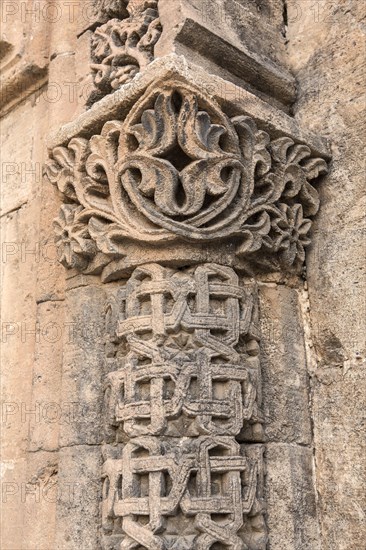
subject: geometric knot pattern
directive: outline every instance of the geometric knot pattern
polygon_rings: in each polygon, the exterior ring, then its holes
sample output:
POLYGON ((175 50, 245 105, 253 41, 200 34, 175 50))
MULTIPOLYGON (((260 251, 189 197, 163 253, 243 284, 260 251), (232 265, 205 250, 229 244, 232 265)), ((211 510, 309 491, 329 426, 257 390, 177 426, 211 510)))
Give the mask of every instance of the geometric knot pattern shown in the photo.
POLYGON ((137 438, 125 446, 120 459, 109 459, 105 462, 103 474, 104 481, 103 521, 108 530, 110 518, 121 517, 125 536, 120 548, 127 549, 143 546, 150 549, 183 548, 182 544, 189 544, 188 548, 207 549, 217 542, 225 547, 238 550, 248 547, 236 533, 243 527, 244 516, 252 510, 256 500, 258 479, 261 466, 261 456, 257 451, 255 459, 249 459, 241 453, 240 445, 228 437, 207 437, 185 439, 180 446, 173 448, 153 437, 137 438), (173 531, 170 520, 179 511, 190 520, 183 538, 173 531))
POLYGON ((117 333, 119 337, 128 340, 129 352, 122 363, 124 367, 109 374, 106 384, 108 417, 111 424, 122 423, 127 434, 132 437, 144 435, 181 435, 171 423, 183 416, 195 421, 184 434, 189 435, 209 434, 222 435, 238 435, 244 423, 256 415, 256 380, 258 368, 258 358, 245 354, 239 354, 235 348, 241 336, 249 334, 254 308, 253 295, 239 286, 236 274, 229 268, 207 263, 185 273, 175 271, 156 265, 150 265, 137 269, 127 285, 126 318, 119 323, 117 333))
POLYGON ((109 350, 112 365, 105 384, 105 412, 108 431, 114 433, 107 447, 104 464, 103 529, 105 548, 188 549, 222 548, 259 550, 265 547, 266 538, 261 501, 263 471, 261 445, 239 445, 235 438, 261 442, 261 432, 257 310, 254 287, 240 285, 238 277, 232 269, 215 264, 204 264, 181 270, 148 264, 136 269, 126 285, 114 306, 108 306, 107 326, 116 349, 114 353, 109 350))

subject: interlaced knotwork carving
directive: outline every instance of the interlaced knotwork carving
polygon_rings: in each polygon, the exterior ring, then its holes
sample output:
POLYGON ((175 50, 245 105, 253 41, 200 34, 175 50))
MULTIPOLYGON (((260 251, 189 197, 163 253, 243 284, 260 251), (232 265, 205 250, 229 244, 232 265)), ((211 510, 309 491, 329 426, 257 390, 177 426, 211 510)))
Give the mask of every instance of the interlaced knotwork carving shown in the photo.
MULTIPOLYGON (((91 43, 92 71, 94 83, 99 93, 98 97, 110 93, 131 80, 154 59, 154 47, 161 34, 161 27, 159 19, 157 0, 120 0, 119 4, 126 5, 126 15, 124 19, 113 17, 94 31, 91 43)), ((109 7, 109 12, 113 12, 113 5, 109 7)), ((119 12, 124 11, 119 7, 119 12)))
POLYGON ((135 548, 141 546, 148 549, 183 548, 209 549, 215 542, 222 543, 225 548, 238 549, 250 548, 238 534, 244 523, 244 516, 253 511, 253 515, 260 513, 262 508, 261 500, 258 496, 258 487, 261 482, 262 464, 261 450, 254 445, 248 458, 233 438, 217 437, 186 438, 179 445, 172 446, 171 442, 164 442, 152 437, 136 438, 124 447, 120 459, 106 459, 103 471, 104 482, 103 521, 104 528, 108 532, 112 518, 122 518, 122 529, 125 534, 120 549, 135 548), (186 518, 190 518, 182 534, 171 519, 179 509, 186 518))
POLYGON ((262 441, 260 407, 258 341, 256 326, 257 305, 253 286, 240 286, 238 277, 231 268, 210 264, 179 270, 148 264, 135 270, 120 296, 124 305, 113 302, 107 307, 107 328, 110 335, 109 344, 115 347, 114 354, 109 351, 114 369, 106 378, 107 448, 105 454, 104 474, 103 527, 106 549, 114 536, 121 548, 193 548, 208 549, 216 543, 228 548, 262 549, 266 539, 262 513, 262 452, 259 445, 239 445, 234 438, 262 441), (251 530, 251 517, 256 518, 256 537, 251 530), (111 447, 112 440, 127 442, 122 446, 111 447))
MULTIPOLYGON (((256 97, 245 91, 242 103, 214 87, 222 85, 235 92, 241 89, 215 76, 212 81, 178 55, 187 45, 187 32, 198 24, 187 16, 199 6, 190 5, 174 31, 178 50, 140 74, 154 59, 154 49, 162 33, 157 0, 93 0, 93 21, 85 21, 83 43, 90 45, 91 65, 86 79, 94 81, 86 106, 114 91, 53 137, 55 146, 46 165, 46 176, 60 191, 63 203, 54 225, 59 259, 64 266, 87 275, 101 275, 102 282, 126 281, 108 286, 105 292, 112 297, 105 310, 105 339, 103 431, 103 490, 100 546, 105 550, 264 550, 268 547, 264 505, 263 426, 257 292, 253 278, 260 272, 278 272, 266 280, 276 281, 280 271, 292 276, 302 271, 313 218, 319 208, 318 179, 328 171, 326 161, 313 155, 315 150, 324 150, 319 139, 312 140, 312 149, 299 141, 295 122, 263 101, 258 107, 250 104, 256 97)), ((274 349, 267 358, 268 381, 282 379, 272 372, 274 349)), ((309 437, 295 430, 289 441, 307 443, 309 437)), ((73 274, 70 285, 76 289, 79 279, 73 274)), ((279 419, 272 433, 283 430, 279 419)), ((297 396, 289 381, 289 396, 297 396)), ((283 310, 282 293, 277 303, 283 310)))
POLYGON ((123 368, 108 375, 106 387, 110 424, 122 423, 125 432, 130 436, 169 434, 167 435, 195 435, 202 434, 237 435, 242 429, 245 422, 258 423, 258 413, 256 383, 260 364, 255 349, 256 340, 249 336, 256 306, 252 292, 238 285, 238 276, 229 268, 208 264, 185 271, 174 271, 154 264, 137 269, 127 284, 126 293, 126 319, 119 323, 117 335, 128 343, 129 352, 123 360, 123 368), (241 337, 250 350, 239 354, 236 348, 241 337))
POLYGON ((67 147, 56 147, 47 170, 48 178, 58 186, 68 204, 57 223, 57 240, 72 252, 61 256, 65 266, 73 266, 87 273, 98 273, 111 262, 129 256, 128 242, 157 246, 185 242, 201 244, 228 241, 241 261, 271 269, 299 269, 304 261, 304 248, 309 244, 310 218, 317 212, 319 205, 318 193, 311 183, 327 171, 325 160, 313 157, 309 148, 285 136, 272 140, 267 132, 259 130, 253 120, 245 116, 237 116, 229 119, 218 105, 206 97, 197 89, 181 83, 168 82, 148 90, 136 104, 124 121, 109 121, 100 133, 90 139, 74 138, 67 147))

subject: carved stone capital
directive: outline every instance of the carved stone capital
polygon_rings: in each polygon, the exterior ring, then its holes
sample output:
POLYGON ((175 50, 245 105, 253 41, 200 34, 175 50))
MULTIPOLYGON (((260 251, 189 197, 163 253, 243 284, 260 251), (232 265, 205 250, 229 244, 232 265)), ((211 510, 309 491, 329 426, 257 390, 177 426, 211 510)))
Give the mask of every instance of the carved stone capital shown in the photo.
POLYGON ((154 82, 144 91, 128 114, 105 123, 98 132, 87 137, 76 136, 65 146, 53 148, 46 172, 50 181, 58 187, 65 201, 55 225, 57 244, 62 248, 61 258, 63 265, 91 274, 101 273, 104 281, 114 277, 122 264, 138 263, 138 251, 141 245, 157 255, 163 250, 167 260, 174 261, 177 247, 181 252, 183 262, 189 259, 193 247, 206 249, 206 256, 198 260, 217 261, 218 248, 224 249, 230 246, 231 263, 251 272, 256 269, 298 271, 304 262, 306 246, 310 243, 311 219, 319 209, 319 199, 316 187, 319 177, 327 172, 327 161, 313 154, 309 146, 270 128, 263 130, 252 117, 212 100, 195 85, 180 79, 154 82), (182 252, 186 246, 186 258, 182 252))

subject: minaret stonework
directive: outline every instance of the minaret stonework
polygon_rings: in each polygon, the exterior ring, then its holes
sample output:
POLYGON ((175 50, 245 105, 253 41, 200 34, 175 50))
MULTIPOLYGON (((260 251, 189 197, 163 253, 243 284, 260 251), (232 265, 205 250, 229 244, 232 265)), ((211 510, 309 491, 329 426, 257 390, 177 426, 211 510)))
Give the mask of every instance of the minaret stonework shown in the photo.
MULTIPOLYGON (((310 244, 312 219, 319 209, 317 186, 327 170, 328 151, 324 140, 301 129, 288 113, 294 91, 294 79, 277 63, 251 53, 250 39, 228 45, 219 30, 207 16, 204 2, 170 3, 153 1, 95 2, 97 24, 87 29, 90 61, 86 76, 93 86, 78 117, 50 136, 46 176, 58 189, 63 203, 54 225, 61 262, 68 270, 68 312, 75 324, 95 322, 99 329, 95 338, 89 334, 82 351, 69 348, 64 358, 63 395, 85 404, 86 433, 75 424, 62 427, 60 437, 66 450, 60 460, 61 482, 75 463, 83 482, 96 487, 94 499, 83 512, 86 521, 67 516, 67 502, 60 503, 58 548, 76 548, 78 539, 87 541, 85 548, 121 549, 287 549, 300 550, 302 543, 284 535, 277 523, 298 521, 317 547, 313 503, 303 509, 298 497, 315 503, 311 469, 310 422, 307 407, 306 371, 295 286, 303 271, 306 247, 310 244), (271 349, 271 331, 281 326, 282 350, 271 349), (275 468, 285 468, 289 482, 280 492, 275 468), (192 53, 201 36, 203 45, 209 36, 214 51, 192 53), (239 67, 214 56, 220 51, 232 59, 235 51, 239 67), (275 360, 285 357, 278 368, 275 360)), ((234 13, 217 1, 225 16, 225 25, 235 32, 234 13)))

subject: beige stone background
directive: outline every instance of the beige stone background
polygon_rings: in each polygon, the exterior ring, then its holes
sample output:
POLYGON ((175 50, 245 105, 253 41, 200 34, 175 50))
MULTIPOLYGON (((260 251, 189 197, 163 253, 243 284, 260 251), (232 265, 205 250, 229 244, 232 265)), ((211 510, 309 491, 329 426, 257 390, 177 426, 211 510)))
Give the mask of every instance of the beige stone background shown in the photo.
MULTIPOLYGON (((57 493, 59 459, 64 462, 63 475, 70 474, 69 491, 86 491, 75 485, 75 479, 83 479, 85 472, 73 471, 79 453, 86 453, 91 473, 98 467, 98 460, 90 442, 79 446, 76 437, 60 451, 59 432, 67 433, 72 419, 81 412, 64 391, 61 368, 76 340, 70 337, 70 326, 82 322, 65 311, 65 272, 56 260, 57 252, 53 245, 52 223, 60 204, 55 190, 42 178, 42 166, 47 154, 46 136, 84 110, 86 81, 85 34, 76 39, 85 19, 80 14, 80 2, 4 2, 1 6, 0 65, 2 69, 1 86, 1 227, 2 249, 1 266, 2 288, 2 468, 2 549, 7 550, 47 550, 64 547, 55 539, 56 503, 70 495, 57 493)), ((313 229, 313 243, 307 256, 307 282, 300 293, 310 389, 308 408, 313 433, 304 435, 300 428, 308 422, 299 418, 299 431, 288 436, 301 445, 313 437, 313 457, 316 476, 317 515, 322 550, 360 550, 365 547, 366 472, 365 401, 365 159, 365 2, 357 0, 265 0, 243 0, 234 3, 245 21, 252 21, 247 33, 248 47, 266 59, 273 58, 297 78, 296 102, 289 109, 302 126, 331 140, 332 168, 320 187, 322 205, 313 229), (268 39, 255 39, 260 33, 268 39)), ((99 518, 91 487, 86 498, 80 498, 79 513, 87 516, 92 530, 99 518)), ((288 543, 273 536, 268 548, 279 550, 286 548, 319 548, 310 541, 288 543)), ((274 290, 263 291, 264 307, 279 309, 284 307, 274 290)), ((74 296, 75 301, 98 303, 99 282, 90 296, 88 289, 74 296)), ((274 445, 270 455, 279 472, 285 465, 283 456, 274 445)), ((277 522, 286 521, 296 510, 278 510, 277 522)), ((212 59, 203 59, 204 68, 223 74, 212 59)), ((162 2, 166 21, 171 21, 166 2, 162 2)), ((299 487, 298 506, 306 498, 299 487)), ((179 53, 190 53, 182 41, 179 53)), ((274 95, 263 87, 262 97, 274 95)), ((86 540, 81 550, 94 547, 86 540)), ((68 523, 68 517, 60 515, 58 521, 68 523)), ((169 47, 169 35, 160 48, 169 47)), ((169 5, 179 9, 178 0, 169 5)), ((286 485, 285 476, 277 482, 286 485)), ((223 11, 228 3, 221 2, 223 11)))

